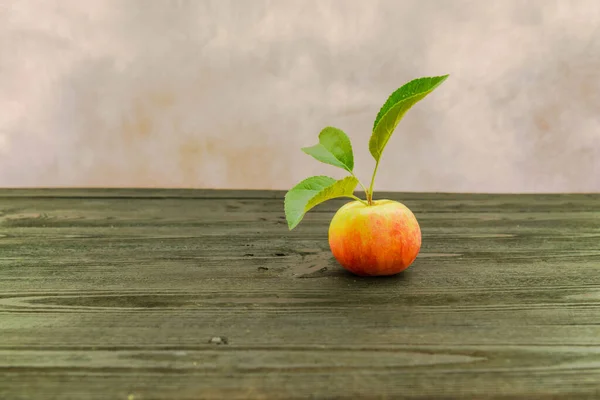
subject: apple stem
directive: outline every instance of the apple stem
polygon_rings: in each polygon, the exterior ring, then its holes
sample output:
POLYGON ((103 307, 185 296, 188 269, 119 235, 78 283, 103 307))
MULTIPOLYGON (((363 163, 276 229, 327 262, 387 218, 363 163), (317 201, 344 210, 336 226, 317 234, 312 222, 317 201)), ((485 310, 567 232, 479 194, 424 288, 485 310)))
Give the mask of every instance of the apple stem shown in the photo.
POLYGON ((362 203, 367 206, 369 206, 369 204, 365 201, 356 196, 352 195, 348 196, 362 203))
MULTIPOLYGON (((367 200, 369 196, 369 192, 363 184, 356 176, 353 172, 350 172, 353 177, 356 178, 359 184, 362 188, 364 191, 367 198, 367 200)), ((364 203, 367 204, 369 203, 364 203)))
POLYGON ((379 164, 379 160, 377 160, 376 163, 372 177, 369 189, 367 192, 367 201, 369 205, 373 205, 373 190, 375 178, 378 168, 379 164))

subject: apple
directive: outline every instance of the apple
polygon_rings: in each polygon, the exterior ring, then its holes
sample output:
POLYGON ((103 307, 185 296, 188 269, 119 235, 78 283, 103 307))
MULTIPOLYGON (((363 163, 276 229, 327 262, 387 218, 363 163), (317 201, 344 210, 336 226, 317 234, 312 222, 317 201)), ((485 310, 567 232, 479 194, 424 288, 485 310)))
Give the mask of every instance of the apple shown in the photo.
POLYGON ((369 142, 369 150, 375 161, 375 166, 368 189, 354 174, 354 156, 350 138, 343 130, 333 127, 326 127, 319 133, 319 143, 301 150, 319 161, 345 170, 350 175, 338 180, 328 176, 312 176, 300 182, 286 193, 284 204, 285 216, 290 230, 295 228, 309 210, 323 202, 334 198, 347 197, 356 200, 342 206, 335 214, 330 223, 328 237, 331 252, 342 267, 359 276, 376 276, 396 274, 406 269, 415 261, 421 246, 421 232, 420 227, 413 213, 401 202, 389 200, 374 200, 374 183, 384 149, 388 143, 397 125, 408 110, 429 94, 447 79, 448 75, 415 79, 403 85, 391 94, 376 116, 369 142), (355 195, 354 191, 358 185, 364 190, 365 200, 355 195))
POLYGON ((339 264, 354 274, 361 276, 375 276, 394 275, 408 268, 416 258, 420 250, 421 244, 421 234, 420 227, 416 218, 409 208, 400 202, 389 200, 375 200, 372 205, 366 205, 359 201, 350 202, 341 207, 335 214, 329 226, 329 243, 332 253, 339 264))

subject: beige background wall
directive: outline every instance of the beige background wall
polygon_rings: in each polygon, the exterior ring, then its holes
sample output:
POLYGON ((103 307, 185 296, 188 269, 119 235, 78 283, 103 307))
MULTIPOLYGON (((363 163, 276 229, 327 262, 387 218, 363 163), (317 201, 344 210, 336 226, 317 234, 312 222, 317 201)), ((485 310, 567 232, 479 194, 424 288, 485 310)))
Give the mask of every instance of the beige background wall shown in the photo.
POLYGON ((374 164, 366 148, 372 121, 390 92, 413 77, 450 73, 449 81, 407 114, 385 152, 376 187, 381 190, 507 192, 600 191, 600 0, 505 0, 400 0, 278 1, 42 0, 0 0, 0 186, 93 186, 267 188, 286 189, 311 174, 341 175, 332 167, 322 165, 300 152, 300 147, 315 144, 318 132, 327 124, 343 128, 354 141, 358 176, 367 182, 374 164))

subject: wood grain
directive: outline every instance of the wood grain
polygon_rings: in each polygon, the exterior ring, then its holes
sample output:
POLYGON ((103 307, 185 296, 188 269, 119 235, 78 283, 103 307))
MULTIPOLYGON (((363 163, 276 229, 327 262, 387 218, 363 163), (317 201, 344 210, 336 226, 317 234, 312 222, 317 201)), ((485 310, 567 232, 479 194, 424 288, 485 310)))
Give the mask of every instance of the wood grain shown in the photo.
POLYGON ((415 212, 423 230, 423 248, 417 260, 405 273, 389 278, 359 278, 345 272, 332 258, 327 245, 327 226, 341 200, 319 205, 294 231, 288 232, 283 215, 282 191, 243 191, 106 189, 0 189, 0 399, 120 399, 471 398, 600 398, 600 195, 385 194, 381 196, 402 201, 415 212))

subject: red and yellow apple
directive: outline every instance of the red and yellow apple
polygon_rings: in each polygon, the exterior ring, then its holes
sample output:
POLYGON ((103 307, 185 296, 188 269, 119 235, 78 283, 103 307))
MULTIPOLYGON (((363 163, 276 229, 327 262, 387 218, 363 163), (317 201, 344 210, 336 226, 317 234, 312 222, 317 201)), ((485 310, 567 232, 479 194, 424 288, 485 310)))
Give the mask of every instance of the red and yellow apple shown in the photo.
POLYGON ((338 180, 327 176, 314 176, 301 181, 285 194, 284 209, 289 229, 294 229, 309 210, 321 203, 333 198, 348 197, 356 200, 341 207, 334 216, 329 226, 329 244, 333 255, 342 266, 356 275, 367 276, 394 275, 406 269, 414 262, 421 248, 421 233, 419 225, 413 213, 403 204, 393 200, 380 200, 373 202, 373 191, 376 174, 381 160, 382 154, 396 127, 406 112, 418 102, 423 99, 447 79, 448 75, 416 78, 392 92, 377 114, 369 142, 369 151, 376 162, 369 188, 362 184, 354 173, 354 156, 350 139, 346 133, 340 129, 330 126, 324 128, 319 134, 319 143, 313 146, 301 148, 304 152, 319 161, 346 170, 350 175, 338 180), (358 184, 366 194, 366 202, 353 194, 358 184))
POLYGON ((377 200, 368 206, 364 202, 354 201, 346 204, 337 211, 330 224, 329 231, 329 244, 332 252, 337 261, 346 269, 359 276, 377 276, 397 274, 410 266, 416 258, 420 250, 421 244, 421 234, 420 227, 413 213, 404 204, 391 200, 377 200))

